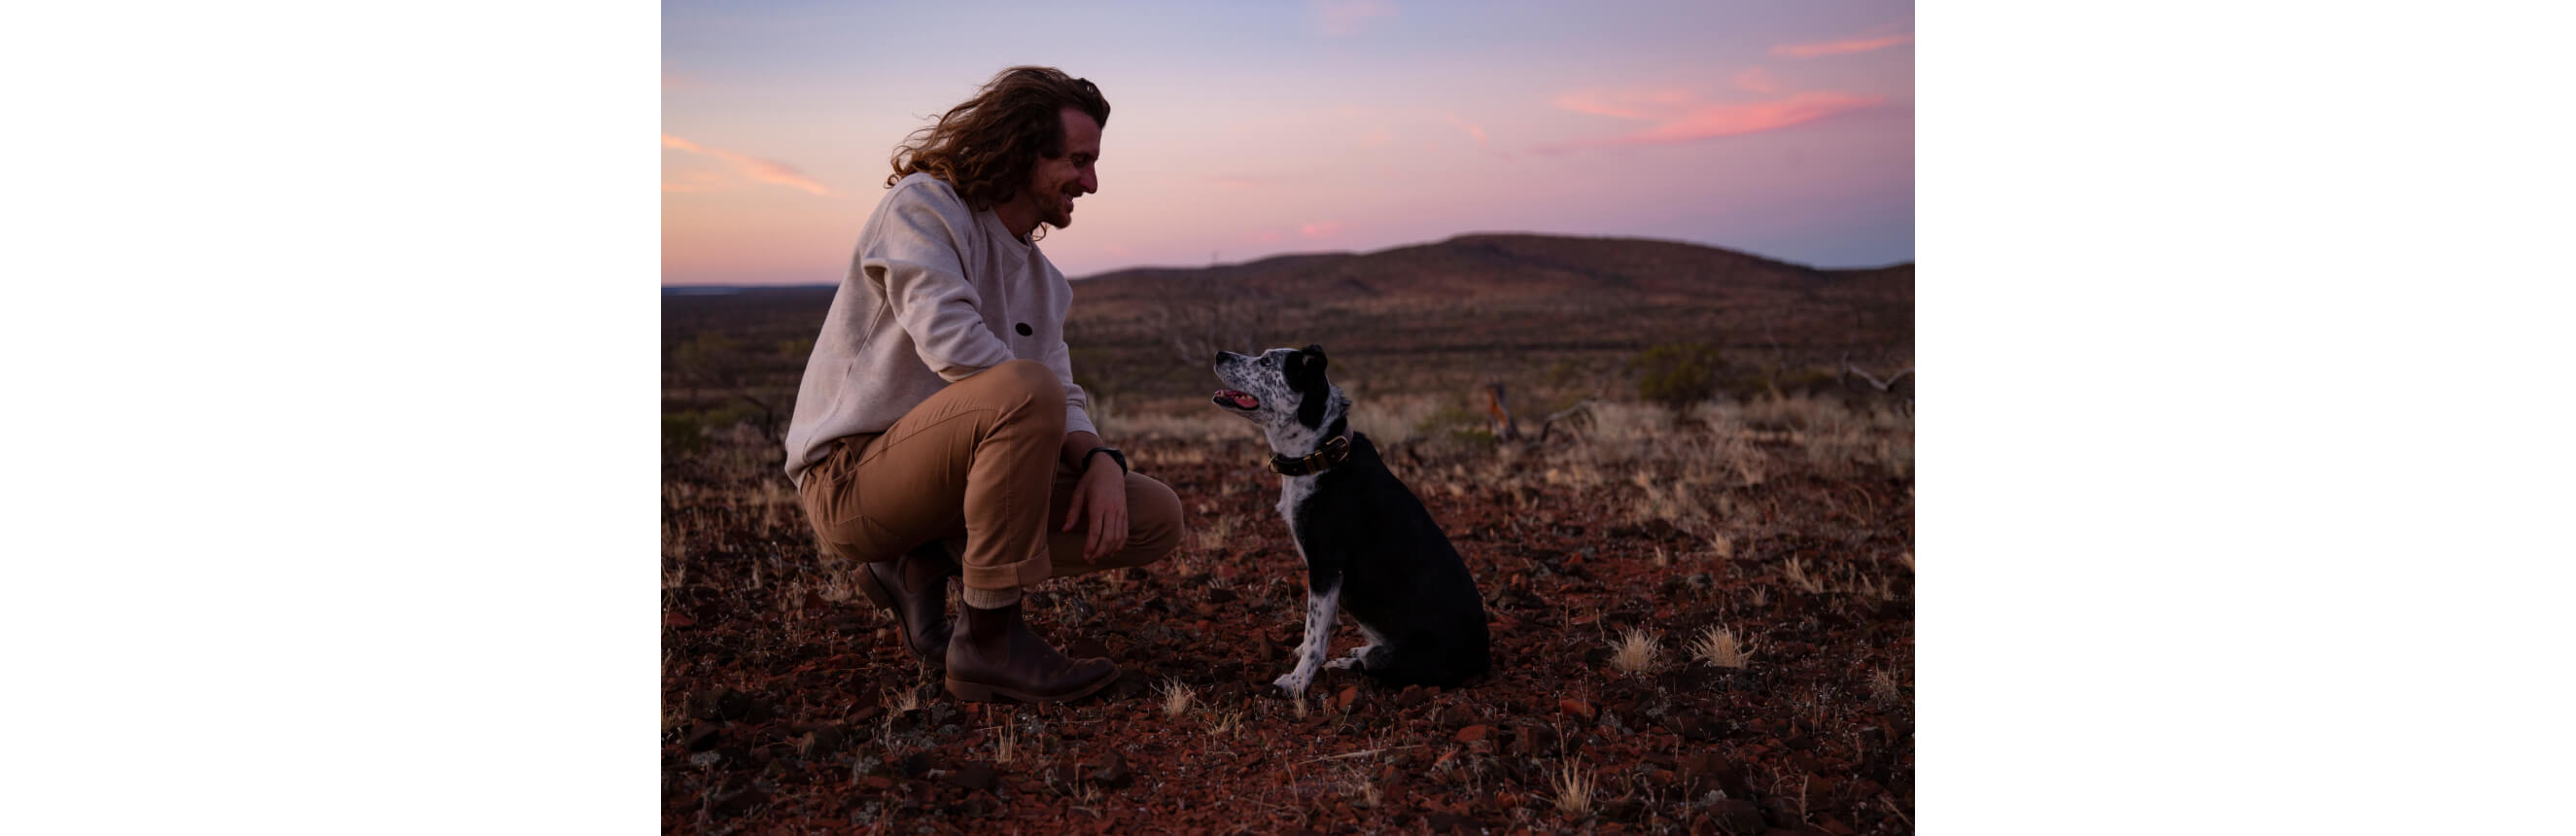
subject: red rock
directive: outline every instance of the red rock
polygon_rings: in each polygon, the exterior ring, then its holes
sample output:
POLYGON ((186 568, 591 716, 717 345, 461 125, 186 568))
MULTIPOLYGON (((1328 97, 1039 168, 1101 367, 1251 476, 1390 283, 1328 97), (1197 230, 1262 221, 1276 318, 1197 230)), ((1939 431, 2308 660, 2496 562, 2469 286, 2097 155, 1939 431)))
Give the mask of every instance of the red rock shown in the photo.
POLYGON ((993 787, 998 774, 993 767, 983 764, 969 764, 946 776, 946 782, 970 790, 988 790, 993 787))
POLYGON ((1343 687, 1333 699, 1333 708, 1338 711, 1348 711, 1358 698, 1358 689, 1356 685, 1343 687))
POLYGON ((1092 781, 1106 788, 1117 789, 1131 785, 1135 779, 1134 773, 1125 763, 1123 758, 1115 753, 1102 760, 1100 767, 1092 772, 1090 776, 1092 781))
POLYGON ((700 723, 693 727, 684 740, 686 748, 693 752, 700 752, 714 747, 720 736, 720 726, 712 723, 700 723))
POLYGON ((1492 729, 1487 725, 1480 724, 1466 727, 1457 732, 1454 739, 1461 743, 1472 743, 1485 739, 1492 729))
POLYGON ((748 788, 727 795, 718 797, 712 805, 712 811, 719 814, 730 815, 739 813, 768 800, 768 794, 757 788, 748 788))
POLYGON ((887 776, 877 775, 871 775, 860 778, 858 783, 862 786, 872 790, 885 790, 891 788, 894 784, 893 780, 887 776))
POLYGON ((1561 712, 1574 715, 1589 720, 1595 716, 1595 709, 1585 701, 1574 698, 1565 698, 1560 700, 1558 706, 1561 712))
POLYGON ((1763 833, 1767 828, 1759 806, 1748 800, 1736 798, 1720 799, 1709 807, 1709 811, 1719 832, 1733 836, 1752 836, 1763 833))

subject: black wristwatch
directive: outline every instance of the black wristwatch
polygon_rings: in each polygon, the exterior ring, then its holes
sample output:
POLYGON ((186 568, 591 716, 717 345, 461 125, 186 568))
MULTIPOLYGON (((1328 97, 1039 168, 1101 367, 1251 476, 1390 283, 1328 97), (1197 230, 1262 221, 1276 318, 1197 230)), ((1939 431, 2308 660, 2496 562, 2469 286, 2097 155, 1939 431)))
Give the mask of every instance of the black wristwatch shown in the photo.
POLYGON ((1086 452, 1081 461, 1083 468, 1087 469, 1089 460, 1093 455, 1105 453, 1116 463, 1120 466, 1123 475, 1131 471, 1126 458, 1122 452, 1114 447, 1101 446, 1093 448, 1086 452))

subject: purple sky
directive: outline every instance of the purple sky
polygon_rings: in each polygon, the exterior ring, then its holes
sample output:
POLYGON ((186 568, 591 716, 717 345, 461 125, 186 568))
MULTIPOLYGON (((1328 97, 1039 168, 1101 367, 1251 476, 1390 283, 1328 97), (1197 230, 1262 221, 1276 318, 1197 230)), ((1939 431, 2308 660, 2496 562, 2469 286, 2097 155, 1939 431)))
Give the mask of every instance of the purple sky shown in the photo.
POLYGON ((839 4, 664 4, 664 284, 832 283, 841 278, 860 227, 880 196, 892 146, 1005 66, 1052 65, 1097 82, 1114 106, 1099 166, 1102 191, 1080 201, 1075 226, 1051 233, 1041 247, 1069 277, 1140 265, 1193 266, 1304 251, 1381 249, 1478 231, 1653 237, 1705 243, 1818 266, 1872 266, 1914 259, 1913 12, 1911 3, 1826 1, 1603 4, 1578 12, 1561 3, 1440 3, 1363 1, 1264 4, 921 4, 856 10, 839 4))

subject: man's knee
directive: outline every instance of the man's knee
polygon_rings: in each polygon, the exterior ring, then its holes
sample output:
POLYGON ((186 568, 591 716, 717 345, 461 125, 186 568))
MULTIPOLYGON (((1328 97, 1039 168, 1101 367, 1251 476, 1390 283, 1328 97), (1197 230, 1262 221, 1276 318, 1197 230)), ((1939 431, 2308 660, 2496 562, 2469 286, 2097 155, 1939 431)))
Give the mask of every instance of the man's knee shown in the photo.
MULTIPOLYGON (((1022 427, 1028 432, 1050 437, 1063 435, 1065 427, 1064 390, 1054 373, 1041 363, 1029 360, 1013 360, 986 369, 960 382, 957 386, 970 388, 968 397, 980 405, 995 409, 1000 425, 1022 427)), ((1045 455, 1054 456, 1053 447, 1045 455)))
POLYGON ((1000 386, 1007 394, 1024 395, 1037 403, 1060 404, 1064 399, 1064 391, 1061 383, 1050 368, 1034 360, 1019 359, 1006 362, 979 373, 978 378, 991 377, 990 385, 1000 386))
POLYGON ((1181 505, 1175 491, 1151 477, 1131 476, 1130 497, 1130 526, 1134 530, 1135 550, 1141 558, 1140 564, 1159 561, 1177 549, 1185 532, 1181 505))

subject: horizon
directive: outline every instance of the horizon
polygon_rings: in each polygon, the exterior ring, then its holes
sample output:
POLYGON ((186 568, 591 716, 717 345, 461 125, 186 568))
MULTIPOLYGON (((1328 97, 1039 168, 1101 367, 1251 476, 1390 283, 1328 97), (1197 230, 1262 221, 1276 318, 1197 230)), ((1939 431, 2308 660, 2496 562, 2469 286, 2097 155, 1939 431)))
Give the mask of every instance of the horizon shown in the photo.
MULTIPOLYGON (((1687 245, 1736 253, 1796 267, 1822 271, 1863 271, 1907 266, 1914 263, 1912 259, 1876 264, 1826 265, 1806 264, 1737 248, 1710 245, 1699 242, 1625 235, 1568 235, 1552 233, 1473 231, 1460 233, 1437 240, 1415 242, 1361 251, 1345 250, 1305 250, 1278 252, 1240 261, 1195 265, 1139 264, 1113 267, 1094 273, 1066 276, 1069 282, 1083 282, 1116 274, 1137 271, 1196 271, 1238 267, 1283 258, 1322 256, 1343 256, 1364 257, 1407 248, 1439 245, 1459 238, 1512 236, 1637 241, 1687 245)), ((661 284, 663 290, 703 288, 836 288, 845 278, 826 280, 765 283, 748 283, 715 281, 661 284)))
MULTIPOLYGON (((1432 242, 1415 242, 1370 250, 1295 250, 1230 262, 1215 262, 1211 265, 1130 265, 1082 275, 1065 275, 1073 283, 1136 270, 1225 270, 1287 257, 1310 257, 1314 255, 1349 255, 1353 257, 1366 257, 1409 247, 1434 247, 1470 237, 1547 237, 1551 239, 1613 239, 1617 242, 1655 242, 1659 244, 1682 244, 1744 255, 1808 270, 1883 270, 1911 265, 1912 259, 1873 265, 1809 265, 1736 248, 1650 237, 1635 237, 1631 234, 1554 234, 1550 232, 1463 232, 1432 242)), ((828 280, 793 280, 789 283, 726 283, 722 280, 695 280, 691 283, 665 283, 661 291, 670 291, 674 288, 837 288, 845 277, 828 280)))
POLYGON ((1213 8, 1148 2, 1092 11, 998 3, 976 14, 899 7, 854 11, 799 2, 743 9, 678 0, 663 7, 663 278, 668 286, 800 285, 838 282, 879 199, 893 146, 1008 65, 1055 66, 1099 84, 1113 107, 1102 137, 1101 191, 1078 200, 1074 225, 1049 232, 1041 248, 1068 278, 1132 269, 1195 269, 1301 253, 1364 253, 1482 233, 1639 238, 1715 247, 1828 270, 1914 261, 1913 5, 1841 0, 1798 4, 1649 2, 1610 13, 1577 13, 1540 3, 1458 4, 1404 0, 1323 0, 1278 6, 1213 8), (850 48, 872 30, 915 33, 850 48), (1024 25, 994 31, 987 22, 1001 13, 1024 25))

